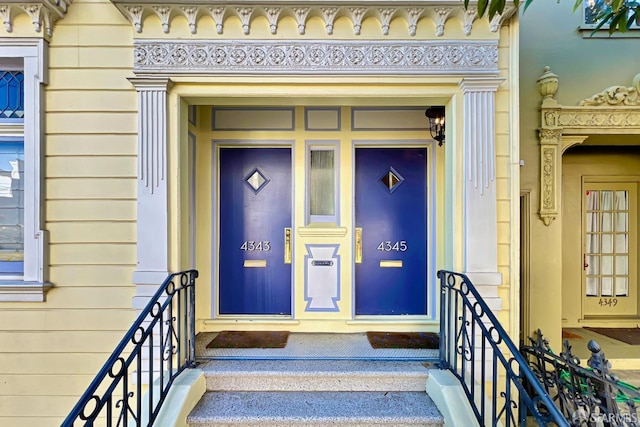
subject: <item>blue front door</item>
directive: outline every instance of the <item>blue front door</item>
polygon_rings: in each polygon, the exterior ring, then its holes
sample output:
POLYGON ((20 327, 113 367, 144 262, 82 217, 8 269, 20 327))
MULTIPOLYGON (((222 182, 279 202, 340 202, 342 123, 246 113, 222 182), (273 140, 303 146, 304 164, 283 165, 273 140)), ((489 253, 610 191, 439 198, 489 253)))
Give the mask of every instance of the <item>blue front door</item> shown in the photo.
POLYGON ((361 236, 361 245, 356 238, 355 303, 357 315, 427 315, 427 176, 426 159, 427 153, 425 148, 357 148, 355 152, 355 216, 357 231, 361 236))
POLYGON ((291 148, 221 148, 219 152, 219 213, 219 313, 229 315, 291 315, 291 274, 290 253, 285 254, 285 245, 289 251, 292 242, 284 237, 287 230, 290 235, 292 194, 291 157, 291 148))

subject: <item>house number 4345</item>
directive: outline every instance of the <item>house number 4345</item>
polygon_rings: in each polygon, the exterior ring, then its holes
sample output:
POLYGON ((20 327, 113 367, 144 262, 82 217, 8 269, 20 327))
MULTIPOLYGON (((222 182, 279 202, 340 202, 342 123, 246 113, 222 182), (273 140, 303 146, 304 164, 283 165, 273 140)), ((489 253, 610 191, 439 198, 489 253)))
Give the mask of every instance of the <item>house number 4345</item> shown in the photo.
POLYGON ((400 241, 394 241, 396 242, 388 241, 383 241, 378 245, 377 250, 386 252, 397 251, 402 252, 407 251, 408 248, 405 239, 400 241))

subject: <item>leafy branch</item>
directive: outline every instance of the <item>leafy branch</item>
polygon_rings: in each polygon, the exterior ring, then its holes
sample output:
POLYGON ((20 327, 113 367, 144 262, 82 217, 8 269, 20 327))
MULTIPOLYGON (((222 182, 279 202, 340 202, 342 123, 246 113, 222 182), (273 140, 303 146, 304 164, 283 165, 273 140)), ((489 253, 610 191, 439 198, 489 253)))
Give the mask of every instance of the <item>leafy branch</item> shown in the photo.
MULTIPOLYGON (((636 0, 604 0, 604 6, 595 19, 596 25, 594 32, 599 30, 605 25, 609 25, 608 29, 609 33, 620 32, 626 32, 634 23, 640 25, 640 2, 636 0)), ((489 18, 493 18, 497 14, 501 14, 504 10, 506 6, 506 0, 478 0, 477 6, 479 16, 481 17, 488 13, 489 18)), ((519 7, 522 3, 525 11, 534 0, 513 0, 514 7, 519 7)), ((575 0, 574 7, 574 12, 584 6, 584 0, 575 0)), ((464 0, 465 9, 469 7, 469 0, 464 0)))

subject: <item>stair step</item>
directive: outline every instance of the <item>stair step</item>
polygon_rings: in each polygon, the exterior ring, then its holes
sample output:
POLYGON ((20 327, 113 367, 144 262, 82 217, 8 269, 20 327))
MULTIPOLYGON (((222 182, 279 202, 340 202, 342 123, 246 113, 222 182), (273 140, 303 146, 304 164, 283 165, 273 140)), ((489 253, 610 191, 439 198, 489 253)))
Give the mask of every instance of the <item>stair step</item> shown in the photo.
POLYGON ((425 391, 398 392, 348 391, 335 392, 331 391, 316 392, 302 391, 295 392, 289 391, 255 392, 243 391, 219 392, 206 392, 186 421, 190 427, 253 426, 297 426, 314 427, 334 425, 349 426, 443 426, 443 419, 437 408, 425 391))
POLYGON ((208 362, 200 367, 204 372, 208 391, 385 391, 425 391, 428 374, 428 366, 422 362, 406 361, 313 360, 217 360, 208 362))

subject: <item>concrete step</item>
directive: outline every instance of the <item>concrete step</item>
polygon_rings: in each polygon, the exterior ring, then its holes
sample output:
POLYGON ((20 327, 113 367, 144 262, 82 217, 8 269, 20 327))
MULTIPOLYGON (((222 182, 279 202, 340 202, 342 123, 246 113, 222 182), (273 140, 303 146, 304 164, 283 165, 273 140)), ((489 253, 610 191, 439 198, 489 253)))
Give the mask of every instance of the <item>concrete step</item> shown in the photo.
POLYGON ((188 417, 187 422, 190 427, 205 427, 238 426, 256 427, 271 426, 299 426, 312 427, 341 425, 342 426, 443 426, 443 419, 435 405, 425 392, 335 392, 331 391, 317 392, 304 391, 300 392, 285 391, 259 392, 237 391, 233 392, 207 392, 188 417))
POLYGON ((354 426, 443 426, 443 419, 437 408, 426 392, 426 382, 429 371, 428 365, 422 362, 408 361, 340 360, 215 360, 200 366, 206 377, 207 391, 187 419, 189 427, 256 426, 324 426, 331 425, 354 426))
POLYGON ((207 383, 207 390, 214 391, 384 391, 425 391, 428 374, 428 365, 422 362, 406 361, 313 360, 220 360, 207 363, 199 367, 204 371, 207 383))

